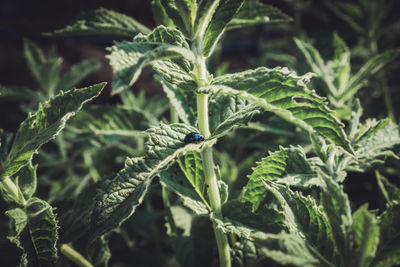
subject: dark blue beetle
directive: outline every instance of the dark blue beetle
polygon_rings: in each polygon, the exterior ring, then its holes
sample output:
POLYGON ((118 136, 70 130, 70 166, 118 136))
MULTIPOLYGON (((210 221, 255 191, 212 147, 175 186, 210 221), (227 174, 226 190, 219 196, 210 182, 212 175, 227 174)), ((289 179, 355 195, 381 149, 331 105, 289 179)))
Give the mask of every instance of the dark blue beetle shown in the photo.
POLYGON ((184 139, 184 142, 187 143, 198 143, 205 140, 203 136, 198 133, 194 132, 190 132, 192 133, 187 134, 184 139))

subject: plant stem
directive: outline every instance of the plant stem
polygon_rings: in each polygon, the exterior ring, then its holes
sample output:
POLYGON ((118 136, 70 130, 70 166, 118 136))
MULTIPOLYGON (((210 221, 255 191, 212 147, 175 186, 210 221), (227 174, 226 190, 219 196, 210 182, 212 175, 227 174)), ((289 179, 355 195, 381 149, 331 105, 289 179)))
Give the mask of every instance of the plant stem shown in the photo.
MULTIPOLYGON (((196 57, 196 61, 193 72, 198 86, 198 88, 209 85, 209 77, 206 65, 206 59, 202 54, 202 46, 205 29, 205 26, 219 4, 219 0, 214 0, 213 4, 210 6, 206 16, 196 33, 192 46, 192 50, 196 57)), ((213 154, 212 147, 206 146, 201 153, 202 158, 205 181, 208 186, 208 194, 212 210, 216 216, 221 217, 221 202, 213 158, 213 154)), ((202 134, 206 140, 211 136, 209 128, 208 107, 208 94, 197 94, 197 111, 200 134, 202 134)), ((220 267, 231 267, 230 249, 227 237, 225 233, 213 222, 213 227, 218 249, 220 267)))
MULTIPOLYGON (((207 186, 208 184, 208 194, 213 211, 217 216, 221 216, 221 204, 220 195, 216 175, 214 169, 214 165, 212 151, 212 147, 205 147, 201 154, 202 156, 203 165, 206 181, 207 186)), ((214 223, 213 224, 214 231, 217 243, 220 265, 222 267, 227 267, 231 266, 230 253, 230 249, 227 237, 225 233, 214 223)))
MULTIPOLYGON (((208 194, 213 212, 218 216, 221 216, 221 203, 219 190, 216 177, 212 151, 212 147, 205 147, 201 153, 206 184, 208 185, 208 194)), ((197 97, 197 101, 198 117, 200 133, 206 138, 210 138, 210 134, 208 120, 208 95, 203 94, 199 94, 197 97)), ((215 224, 213 224, 214 231, 217 243, 219 256, 220 266, 223 267, 227 267, 231 266, 230 257, 230 249, 227 237, 221 229, 217 228, 215 224)))
POLYGON ((62 244, 60 248, 60 252, 69 259, 73 262, 79 266, 84 267, 93 267, 93 265, 87 260, 78 252, 68 245, 66 244, 62 244))

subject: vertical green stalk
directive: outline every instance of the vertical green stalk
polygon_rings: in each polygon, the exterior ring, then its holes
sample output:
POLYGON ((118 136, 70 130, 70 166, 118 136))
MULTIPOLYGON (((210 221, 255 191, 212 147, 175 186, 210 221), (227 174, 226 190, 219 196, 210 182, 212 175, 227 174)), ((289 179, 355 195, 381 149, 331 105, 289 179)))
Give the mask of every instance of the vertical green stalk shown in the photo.
MULTIPOLYGON (((202 47, 205 31, 220 1, 218 0, 214 0, 207 10, 200 19, 195 35, 193 37, 192 50, 196 57, 196 61, 193 72, 196 81, 199 88, 209 84, 209 77, 206 65, 206 59, 202 54, 202 47)), ((208 194, 212 210, 216 216, 222 216, 221 211, 221 202, 213 158, 213 152, 211 147, 206 146, 201 153, 206 184, 208 185, 208 194)), ((211 136, 209 128, 208 111, 208 94, 197 94, 197 113, 200 133, 207 139, 211 136)), ((213 223, 214 232, 216 238, 219 256, 219 262, 221 267, 231 267, 230 249, 227 237, 225 233, 213 223)))
MULTIPOLYGON (((208 186, 208 194, 212 210, 217 216, 221 216, 221 200, 215 172, 215 168, 213 159, 212 148, 207 146, 203 150, 201 153, 205 178, 206 183, 208 186)), ((197 107, 199 127, 200 132, 206 139, 210 137, 208 114, 208 95, 204 94, 197 94, 197 107)), ((217 243, 219 256, 220 266, 223 267, 227 267, 231 266, 230 253, 230 249, 227 237, 223 231, 214 224, 213 225, 214 231, 217 243)), ((206 81, 207 74, 205 66, 204 58, 198 66, 199 81, 206 81)))

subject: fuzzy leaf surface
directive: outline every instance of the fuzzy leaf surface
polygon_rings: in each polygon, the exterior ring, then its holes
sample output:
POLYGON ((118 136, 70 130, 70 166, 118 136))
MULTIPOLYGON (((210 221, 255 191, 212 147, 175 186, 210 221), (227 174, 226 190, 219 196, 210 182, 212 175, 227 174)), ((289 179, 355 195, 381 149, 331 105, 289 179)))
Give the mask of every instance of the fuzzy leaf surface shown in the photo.
POLYGON ((297 76, 294 72, 290 71, 286 68, 279 68, 270 69, 263 67, 256 69, 233 74, 227 74, 216 78, 212 81, 212 85, 200 88, 198 93, 209 93, 234 95, 250 101, 279 116, 299 126, 312 133, 315 132, 337 145, 344 147, 348 151, 352 151, 349 141, 343 129, 343 124, 334 116, 332 111, 327 106, 326 102, 313 91, 309 90, 305 84, 309 77, 308 75, 302 76, 297 76))
MULTIPOLYGON (((264 180, 264 184, 268 191, 269 196, 265 198, 263 206, 255 213, 251 212, 251 204, 238 202, 229 202, 223 206, 223 213, 225 220, 225 225, 233 228, 238 227, 235 231, 242 232, 241 236, 263 244, 267 244, 277 238, 282 231, 289 233, 294 237, 300 237, 298 239, 318 255, 316 258, 325 262, 335 262, 334 256, 333 243, 330 233, 330 226, 327 217, 312 198, 302 196, 299 192, 294 192, 285 186, 279 185, 271 181, 264 180), (239 230, 244 226, 247 230, 239 230)), ((280 253, 284 254, 289 247, 279 247, 280 253)), ((277 246, 266 247, 277 251, 277 246)))
POLYGON ((8 238, 11 242, 17 245, 23 252, 20 265, 24 266, 52 266, 57 258, 57 250, 56 245, 58 237, 57 229, 58 229, 57 223, 53 209, 48 203, 37 198, 33 198, 29 200, 24 209, 17 208, 7 211, 6 214, 11 220, 12 229, 11 234, 8 238))
POLYGON ((155 71, 165 80, 183 89, 193 89, 197 85, 189 73, 192 68, 192 61, 195 59, 193 53, 189 50, 189 46, 181 32, 175 29, 159 26, 147 35, 139 34, 134 38, 133 42, 116 42, 115 45, 109 48, 110 54, 107 56, 113 69, 114 74, 114 78, 112 86, 114 95, 128 88, 136 81, 140 74, 143 67, 150 63, 155 71))
POLYGON ((254 168, 252 174, 248 177, 249 179, 248 183, 243 189, 241 195, 241 200, 251 202, 253 211, 257 210, 265 199, 267 193, 267 189, 264 184, 263 180, 274 180, 282 176, 285 170, 287 165, 286 160, 287 158, 285 153, 281 151, 277 151, 279 152, 269 153, 271 154, 260 162, 258 162, 256 168, 254 168))
POLYGON ((21 168, 29 163, 41 145, 56 137, 64 127, 67 120, 80 110, 83 104, 98 96, 104 87, 106 83, 100 83, 89 87, 62 92, 54 98, 39 104, 38 111, 34 114, 29 114, 27 119, 22 122, 18 130, 10 152, 6 161, 3 166, 2 177, 6 176, 10 176, 14 174, 21 168))
POLYGON ((232 19, 228 24, 227 28, 232 29, 250 26, 258 24, 276 22, 288 22, 292 20, 290 17, 277 8, 273 6, 264 4, 257 1, 245 1, 242 6, 232 19))
POLYGON ((358 159, 355 169, 366 170, 375 164, 382 164, 387 157, 399 158, 393 150, 394 147, 400 144, 400 136, 399 127, 389 119, 385 119, 378 121, 374 119, 370 120, 367 120, 364 125, 361 125, 355 135, 354 142, 355 151, 358 159))
POLYGON ((241 196, 242 200, 250 201, 253 205, 253 210, 257 210, 260 205, 264 200, 267 194, 267 189, 264 180, 270 180, 280 184, 303 189, 308 189, 313 186, 320 186, 321 184, 320 180, 317 176, 316 167, 306 157, 304 150, 300 147, 291 147, 287 148, 282 148, 278 151, 272 153, 267 157, 262 159, 253 170, 253 173, 249 176, 249 180, 247 184, 243 189, 241 196))
POLYGON ((160 126, 152 128, 146 131, 149 140, 146 143, 147 152, 144 157, 136 158, 127 158, 125 162, 125 166, 113 179, 105 180, 98 194, 91 221, 91 232, 94 237, 99 236, 117 227, 124 221, 132 215, 136 208, 142 201, 153 178, 174 163, 178 157, 190 151, 200 151, 204 145, 211 145, 216 140, 205 141, 201 143, 185 144, 183 140, 187 133, 197 130, 195 128, 182 124, 175 124, 167 125, 161 124, 160 126))
POLYGON ((255 105, 250 103, 238 97, 232 96, 226 96, 222 95, 210 101, 209 105, 210 123, 210 130, 213 137, 220 137, 228 133, 234 129, 243 125, 247 125, 253 116, 260 113, 262 109, 255 105))
POLYGON ((354 266, 369 266, 374 257, 377 250, 378 245, 379 241, 379 230, 378 221, 375 216, 367 210, 367 206, 363 204, 353 215, 353 221, 352 228, 354 239, 355 246, 353 256, 354 266))
POLYGON ((259 249, 261 254, 263 254, 280 264, 302 267, 334 267, 335 265, 329 262, 322 256, 302 238, 297 235, 288 234, 283 232, 278 234, 271 234, 267 235, 262 241, 256 242, 260 247, 259 249))
POLYGON ((104 9, 106 8, 100 8, 88 12, 81 15, 74 24, 67 26, 52 33, 47 33, 48 35, 59 36, 89 35, 91 34, 104 35, 113 35, 131 37, 140 32, 146 34, 150 32, 148 28, 130 17, 115 11, 104 9))
POLYGON ((343 263, 352 259, 346 257, 350 251, 349 243, 351 232, 352 220, 350 204, 348 196, 344 192, 341 186, 337 183, 330 177, 321 174, 321 178, 324 183, 322 187, 321 198, 321 203, 327 215, 332 231, 332 235, 334 240, 335 246, 341 257, 343 263))

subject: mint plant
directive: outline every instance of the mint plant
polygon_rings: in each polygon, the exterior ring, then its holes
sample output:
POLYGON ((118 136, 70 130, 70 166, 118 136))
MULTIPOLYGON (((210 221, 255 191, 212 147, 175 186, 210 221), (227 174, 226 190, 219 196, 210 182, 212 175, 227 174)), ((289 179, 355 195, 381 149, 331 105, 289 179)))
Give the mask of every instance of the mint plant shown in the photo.
MULTIPOLYGON (((60 190, 53 200, 61 211, 56 220, 51 204, 34 196, 37 179, 31 159, 42 145, 59 134, 70 117, 80 110, 83 104, 98 95, 104 87, 104 83, 81 89, 64 90, 39 105, 38 111, 22 123, 11 148, 2 153, 1 186, 3 199, 9 203, 11 209, 7 212, 14 233, 8 238, 23 250, 21 265, 40 265, 55 264, 58 252, 80 266, 107 266, 113 247, 108 246, 108 240, 117 236, 134 246, 138 245, 130 239, 132 224, 143 219, 143 203, 147 212, 157 216, 150 203, 151 196, 159 193, 163 203, 166 227, 162 229, 170 238, 176 261, 182 266, 285 266, 393 266, 400 262, 400 241, 396 230, 400 223, 399 202, 400 190, 377 170, 389 158, 398 159, 399 127, 389 119, 362 119, 362 107, 355 94, 366 83, 370 70, 377 70, 387 59, 374 60, 350 79, 350 53, 342 40, 335 34, 335 61, 325 65, 315 48, 305 42, 295 40, 315 72, 299 75, 285 67, 268 68, 264 67, 215 76, 208 71, 207 63, 225 31, 262 23, 291 21, 290 17, 274 7, 254 1, 233 0, 158 0, 151 3, 158 26, 151 30, 128 16, 103 8, 84 14, 72 25, 47 35, 108 34, 129 38, 105 49, 113 71, 112 94, 120 96, 122 104, 115 106, 93 106, 79 113, 70 122, 66 133, 79 144, 79 139, 83 139, 79 153, 83 153, 82 182, 71 183, 73 197, 60 190), (239 172, 235 175, 226 170, 235 163, 219 144, 233 135, 234 145, 247 140, 239 140, 238 128, 257 131, 257 127, 249 127, 249 121, 271 114, 298 128, 300 133, 309 137, 307 146, 295 145, 280 146, 278 150, 261 155, 255 163, 252 157, 236 169, 250 168, 249 174, 237 193, 232 189, 239 172), (349 172, 365 173, 372 170, 376 171, 379 187, 387 203, 386 210, 378 214, 365 204, 352 211, 351 202, 343 187, 349 172), (129 91, 147 65, 151 67, 165 94, 164 98, 145 99, 143 92, 135 95, 129 91), (326 94, 330 103, 309 88, 310 80, 315 74, 327 84, 326 94), (126 157, 124 166, 113 174, 103 170, 104 165, 118 165, 117 158, 126 157), (346 108, 348 115, 338 118, 334 109, 346 108), (204 137, 189 142, 186 137, 193 132, 204 137), (169 120, 162 117, 168 99, 169 120), (113 159, 106 157, 111 150, 113 159), (97 157, 106 161, 95 162, 97 157), (347 126, 339 119, 346 119, 347 126)), ((1 138, 1 149, 7 148, 8 136, 1 138)), ((44 157, 38 164, 47 163, 44 157)))
POLYGON ((400 53, 399 49, 388 50, 381 54, 375 56, 370 59, 361 67, 357 73, 351 76, 351 70, 350 59, 351 55, 349 49, 342 39, 335 33, 333 37, 334 59, 325 63, 318 51, 310 44, 295 38, 296 44, 307 60, 313 72, 317 74, 323 82, 324 86, 321 90, 324 90, 333 108, 338 111, 341 119, 345 119, 350 117, 352 103, 354 102, 354 96, 368 81, 372 76, 380 70, 390 61, 396 58, 400 53))

